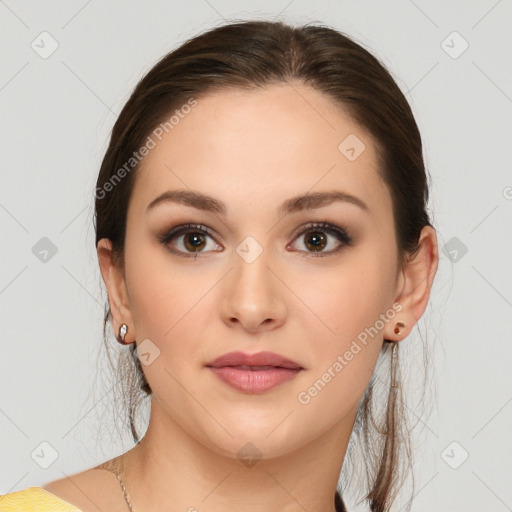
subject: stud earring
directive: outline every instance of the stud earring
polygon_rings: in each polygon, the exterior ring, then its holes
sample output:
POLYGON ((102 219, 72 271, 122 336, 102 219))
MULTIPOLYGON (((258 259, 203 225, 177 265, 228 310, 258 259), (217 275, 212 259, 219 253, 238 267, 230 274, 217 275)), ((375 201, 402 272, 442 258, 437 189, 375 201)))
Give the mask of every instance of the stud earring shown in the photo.
POLYGON ((400 327, 405 327, 405 323, 401 321, 397 321, 395 325, 394 332, 396 334, 400 334, 400 327))
POLYGON ((128 329, 128 328, 127 324, 123 323, 120 327, 119 330, 119 334, 117 338, 117 340, 120 344, 125 345, 130 344, 126 342, 125 341, 125 337, 127 333, 128 329))

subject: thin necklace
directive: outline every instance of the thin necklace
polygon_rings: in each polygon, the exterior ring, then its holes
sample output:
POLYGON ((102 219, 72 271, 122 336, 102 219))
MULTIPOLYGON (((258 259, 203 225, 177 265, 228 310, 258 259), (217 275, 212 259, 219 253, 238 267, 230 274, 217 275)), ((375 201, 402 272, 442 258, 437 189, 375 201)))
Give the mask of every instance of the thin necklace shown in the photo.
POLYGON ((120 484, 123 494, 125 500, 127 504, 130 511, 131 512, 133 512, 133 508, 130 500, 128 496, 126 488, 119 474, 116 474, 116 476, 120 484))
POLYGON ((105 467, 100 466, 99 469, 103 469, 110 472, 114 473, 119 483, 122 490, 123 496, 127 504, 130 511, 130 512, 134 512, 133 509, 132 505, 130 500, 124 483, 122 480, 120 472, 118 469, 118 464, 116 460, 115 466, 114 468, 108 467, 109 466, 105 467))

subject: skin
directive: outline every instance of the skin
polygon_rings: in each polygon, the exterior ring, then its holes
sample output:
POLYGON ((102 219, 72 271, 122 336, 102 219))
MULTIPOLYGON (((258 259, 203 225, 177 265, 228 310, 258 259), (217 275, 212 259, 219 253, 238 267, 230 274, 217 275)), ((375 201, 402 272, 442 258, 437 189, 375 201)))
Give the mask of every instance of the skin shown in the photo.
MULTIPOLYGON (((155 511, 190 510, 225 512, 241 507, 248 512, 334 510, 333 498, 359 402, 372 376, 384 339, 400 341, 409 334, 426 309, 438 261, 436 233, 430 226, 422 229, 419 253, 402 268, 399 261, 389 189, 379 175, 375 147, 370 135, 321 93, 304 85, 274 85, 264 90, 216 92, 199 99, 196 107, 145 157, 137 174, 128 212, 124 268, 115 265, 107 238, 98 243, 98 259, 112 309, 114 333, 124 321, 128 326, 126 341, 140 343, 146 339, 161 352, 144 371, 153 392, 149 429, 140 443, 118 460, 125 464, 124 480, 135 510, 155 511), (298 362, 304 369, 292 380, 262 394, 247 394, 227 386, 204 366, 207 362, 234 349, 249 353, 270 350, 298 362), (297 401, 299 393, 309 389, 366 328, 372 326, 395 303, 402 308, 336 375, 307 405, 297 401), (363 200, 369 211, 347 202, 333 202, 318 209, 278 216, 277 207, 295 195, 340 189, 363 200), (162 203, 146 213, 147 205, 165 190, 193 189, 226 203, 226 217, 180 204, 162 203), (168 245, 189 254, 188 258, 172 254, 157 238, 173 227, 189 222, 209 226, 215 236, 203 235, 203 251, 196 259, 180 234, 168 245), (326 253, 342 245, 341 251, 317 258, 306 233, 293 237, 299 227, 325 219, 350 233, 354 243, 345 246, 322 228, 311 228, 327 235, 326 253), (352 162, 337 147, 351 133, 365 143, 365 150, 352 162), (250 264, 235 251, 247 236, 253 236, 264 252, 250 264), (260 458, 250 468, 236 455, 249 441, 260 451, 260 458), (398 335, 393 332, 397 320, 406 323, 398 335)), ((108 504, 109 510, 128 510, 113 474, 93 469, 44 486, 85 510, 102 510, 108 504), (82 488, 81 494, 71 489, 69 479, 82 488)))

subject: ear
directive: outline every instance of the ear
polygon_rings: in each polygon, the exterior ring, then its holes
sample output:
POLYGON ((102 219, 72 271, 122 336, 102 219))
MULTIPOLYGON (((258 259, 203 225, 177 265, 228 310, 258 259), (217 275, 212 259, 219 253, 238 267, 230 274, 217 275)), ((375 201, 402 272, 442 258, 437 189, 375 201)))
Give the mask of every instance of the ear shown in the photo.
POLYGON ((384 340, 399 341, 408 336, 414 326, 422 316, 427 306, 434 277, 437 271, 439 260, 437 238, 435 229, 430 226, 425 226, 421 231, 418 251, 408 258, 401 271, 398 284, 398 294, 395 301, 403 307, 395 317, 395 321, 388 322, 384 330, 384 340), (405 326, 399 328, 399 334, 394 333, 395 325, 399 321, 404 322, 405 326))
POLYGON ((112 316, 112 328, 117 337, 121 323, 127 324, 128 329, 125 342, 135 341, 135 329, 130 308, 130 304, 125 281, 124 268, 119 263, 115 261, 112 249, 112 242, 108 239, 104 238, 98 241, 97 248, 98 259, 101 273, 104 282, 107 289, 110 308, 112 316))

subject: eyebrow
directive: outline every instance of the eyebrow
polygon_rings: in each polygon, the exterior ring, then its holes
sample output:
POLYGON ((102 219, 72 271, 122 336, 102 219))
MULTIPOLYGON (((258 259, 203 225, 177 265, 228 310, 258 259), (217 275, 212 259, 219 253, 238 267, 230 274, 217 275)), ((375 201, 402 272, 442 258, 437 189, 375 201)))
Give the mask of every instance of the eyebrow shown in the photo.
MULTIPOLYGON (((316 209, 330 204, 336 201, 344 202, 358 206, 364 211, 369 212, 369 208, 364 201, 357 197, 341 191, 329 191, 325 192, 308 193, 293 197, 283 202, 277 210, 279 215, 283 215, 303 211, 316 209)), ((188 190, 169 190, 160 195, 150 202, 146 209, 146 213, 154 208, 159 204, 166 203, 175 203, 180 204, 205 211, 219 214, 225 216, 227 212, 226 205, 222 202, 210 196, 196 191, 188 190)))

